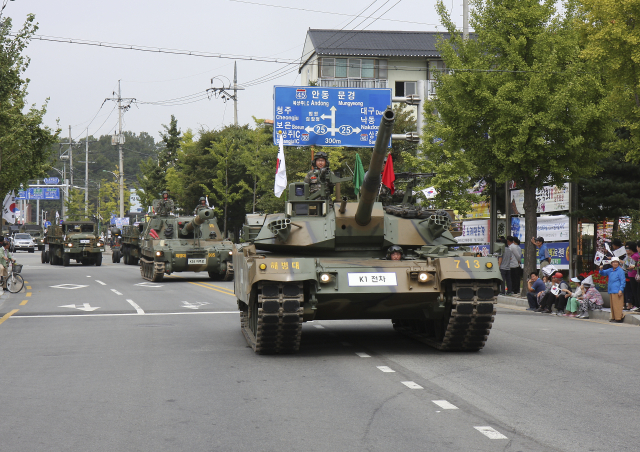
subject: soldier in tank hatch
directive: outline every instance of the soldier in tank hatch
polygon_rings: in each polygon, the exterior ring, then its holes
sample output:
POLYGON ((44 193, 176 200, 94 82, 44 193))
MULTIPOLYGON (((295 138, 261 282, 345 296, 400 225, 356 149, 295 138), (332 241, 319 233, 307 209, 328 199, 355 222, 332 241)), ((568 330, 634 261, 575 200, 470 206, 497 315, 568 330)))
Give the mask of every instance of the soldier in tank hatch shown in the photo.
POLYGON ((207 209, 209 209, 208 205, 207 207, 206 198, 204 197, 200 197, 199 202, 199 203, 194 210, 194 216, 198 214, 200 210, 207 209))
POLYGON ((317 192, 320 188, 322 181, 328 172, 330 172, 327 152, 318 151, 314 154, 313 169, 309 171, 305 177, 304 182, 309 184, 310 188, 309 189, 310 193, 317 192))
POLYGON ((401 246, 395 245, 390 246, 387 251, 387 255, 386 259, 389 260, 402 260, 404 256, 403 250, 401 246))

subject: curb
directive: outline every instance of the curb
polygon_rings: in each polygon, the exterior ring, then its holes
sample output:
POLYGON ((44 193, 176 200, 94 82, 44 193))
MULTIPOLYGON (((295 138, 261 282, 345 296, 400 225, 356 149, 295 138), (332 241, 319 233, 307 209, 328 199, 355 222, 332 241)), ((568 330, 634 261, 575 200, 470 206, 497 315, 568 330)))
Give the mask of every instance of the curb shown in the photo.
MULTIPOLYGON (((498 295, 497 302, 499 304, 521 307, 527 309, 529 306, 527 299, 517 296, 498 295)), ((635 312, 624 312, 624 322, 622 323, 640 326, 640 311, 635 312)), ((589 320, 597 320, 608 321, 610 318, 610 312, 594 310, 589 312, 589 320)), ((533 314, 536 314, 532 311, 524 311, 533 314)))

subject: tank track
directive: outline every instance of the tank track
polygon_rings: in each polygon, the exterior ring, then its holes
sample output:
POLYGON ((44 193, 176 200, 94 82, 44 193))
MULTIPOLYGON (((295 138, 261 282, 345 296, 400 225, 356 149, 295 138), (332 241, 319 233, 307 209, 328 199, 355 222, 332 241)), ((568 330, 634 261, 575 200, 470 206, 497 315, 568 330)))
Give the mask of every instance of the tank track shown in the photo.
POLYGON ((143 279, 154 282, 162 281, 164 274, 165 270, 165 266, 164 262, 158 262, 150 261, 144 258, 140 258, 140 272, 143 279))
POLYGON ((224 282, 225 281, 229 281, 233 280, 234 274, 233 263, 231 262, 227 262, 226 271, 223 277, 224 282))
POLYGON ((442 351, 478 351, 483 348, 490 332, 495 316, 495 304, 497 300, 495 283, 490 282, 468 280, 470 281, 458 281, 453 284, 451 291, 447 293, 447 300, 446 305, 450 306, 450 311, 445 313, 445 317, 441 320, 413 320, 395 319, 391 321, 395 330, 442 351))
POLYGON ((247 342, 255 352, 260 354, 291 353, 298 351, 300 346, 303 320, 303 307, 304 295, 302 283, 290 283, 264 282, 258 284, 257 293, 253 293, 249 305, 240 311, 241 329, 247 342))

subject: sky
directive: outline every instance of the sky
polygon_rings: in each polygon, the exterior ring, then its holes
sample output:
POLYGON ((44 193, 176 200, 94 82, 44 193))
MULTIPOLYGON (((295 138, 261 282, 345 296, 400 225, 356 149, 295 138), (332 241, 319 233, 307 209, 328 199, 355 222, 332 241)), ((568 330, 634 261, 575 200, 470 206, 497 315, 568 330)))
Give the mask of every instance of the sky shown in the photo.
MULTIPOLYGON (((273 85, 297 85, 300 81, 296 64, 287 65, 274 60, 292 61, 300 58, 308 28, 426 31, 444 31, 435 9, 436 0, 370 0, 307 2, 296 0, 180 0, 127 0, 16 0, 9 2, 3 14, 12 18, 14 32, 20 29, 28 13, 34 13, 40 28, 35 35, 52 39, 65 38, 72 41, 111 43, 150 48, 150 52, 34 39, 24 53, 32 59, 26 75, 30 80, 28 102, 40 106, 49 98, 45 124, 55 129, 57 120, 63 137, 68 137, 70 125, 72 139, 82 139, 87 133, 96 137, 118 131, 117 103, 105 99, 117 97, 119 81, 122 97, 136 100, 123 116, 123 129, 137 133, 146 132, 158 140, 164 124, 169 125, 171 115, 175 115, 180 131, 219 129, 234 122, 233 102, 213 97, 209 99, 205 93, 208 88, 228 86, 233 82, 234 58, 202 57, 160 52, 156 49, 188 51, 209 55, 236 56, 239 86, 246 88, 238 93, 238 124, 254 126, 253 118, 272 118, 273 85)), ((444 0, 454 21, 462 27, 462 0, 444 0)))

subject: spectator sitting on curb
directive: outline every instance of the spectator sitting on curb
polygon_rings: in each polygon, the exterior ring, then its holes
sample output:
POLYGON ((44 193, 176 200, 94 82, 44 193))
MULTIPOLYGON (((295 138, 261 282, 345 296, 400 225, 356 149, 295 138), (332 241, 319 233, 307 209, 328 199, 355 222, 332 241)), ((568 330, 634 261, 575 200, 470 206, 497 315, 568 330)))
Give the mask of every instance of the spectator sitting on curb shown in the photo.
POLYGON ((579 309, 580 313, 577 318, 582 319, 589 319, 589 310, 601 310, 603 303, 602 295, 600 293, 593 284, 593 280, 591 276, 588 276, 583 282, 584 293, 583 298, 580 302, 580 306, 579 309))
POLYGON ((532 272, 528 281, 528 286, 527 299, 530 307, 526 310, 535 311, 539 307, 538 300, 544 295, 545 289, 545 284, 543 280, 539 279, 536 272, 532 272))
POLYGON ((553 275, 552 280, 553 286, 549 292, 545 294, 540 304, 540 308, 534 312, 540 312, 554 314, 551 308, 553 304, 555 304, 556 310, 555 315, 563 315, 565 310, 566 302, 566 296, 563 290, 569 288, 566 282, 564 282, 562 278, 563 276, 561 272, 558 272, 553 275))
POLYGON ((578 285, 575 292, 572 293, 570 289, 565 289, 563 290, 569 298, 567 304, 567 308, 564 316, 576 317, 579 310, 579 301, 583 295, 583 289, 581 285, 582 281, 586 278, 579 276, 571 279, 572 282, 578 283, 578 285))

